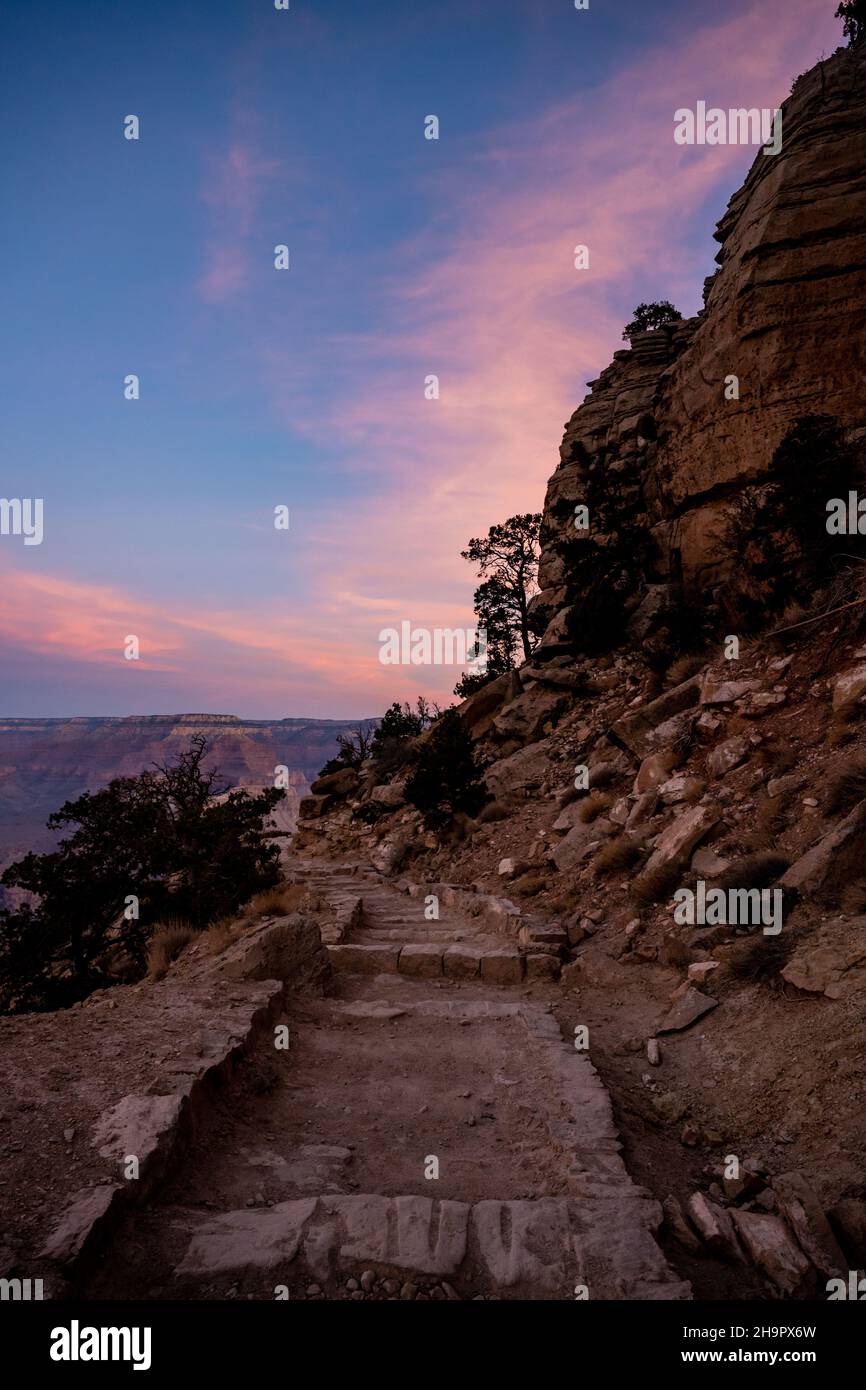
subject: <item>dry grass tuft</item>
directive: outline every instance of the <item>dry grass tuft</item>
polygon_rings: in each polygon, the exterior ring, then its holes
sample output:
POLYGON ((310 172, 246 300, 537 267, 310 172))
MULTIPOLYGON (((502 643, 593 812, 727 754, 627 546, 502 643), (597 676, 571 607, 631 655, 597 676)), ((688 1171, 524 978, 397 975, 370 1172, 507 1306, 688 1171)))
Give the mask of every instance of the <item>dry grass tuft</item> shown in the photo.
POLYGON ((613 805, 615 799, 611 794, 593 791, 584 799, 579 810, 578 815, 581 822, 588 824, 592 822, 613 805))
POLYGON ((696 653, 680 655, 671 663, 665 674, 665 679, 669 686, 674 687, 688 680, 702 670, 706 664, 706 658, 696 653))
POLYGON ((147 950, 148 977, 152 980, 159 980, 163 978, 171 965, 186 947, 199 933, 186 922, 170 919, 167 923, 156 923, 147 950))
POLYGON ((770 886, 786 871, 790 864, 790 859, 778 850, 766 849, 745 856, 727 869, 716 879, 713 886, 726 891, 733 889, 762 889, 770 886))
POLYGON ((825 815, 836 815, 846 813, 866 797, 866 760, 862 753, 853 754, 834 770, 827 779, 822 800, 822 809, 825 815))
POLYGON ((547 880, 538 874, 526 873, 512 882, 512 888, 524 896, 533 896, 542 891, 547 885, 547 880))
POLYGON ((599 849, 594 858, 594 869, 598 875, 610 874, 629 869, 642 858, 639 845, 629 836, 622 834, 611 839, 599 849))
POLYGON ((645 870, 637 876, 631 886, 632 895, 637 902, 648 905, 666 900, 681 882, 682 875, 676 864, 660 865, 653 869, 645 870))

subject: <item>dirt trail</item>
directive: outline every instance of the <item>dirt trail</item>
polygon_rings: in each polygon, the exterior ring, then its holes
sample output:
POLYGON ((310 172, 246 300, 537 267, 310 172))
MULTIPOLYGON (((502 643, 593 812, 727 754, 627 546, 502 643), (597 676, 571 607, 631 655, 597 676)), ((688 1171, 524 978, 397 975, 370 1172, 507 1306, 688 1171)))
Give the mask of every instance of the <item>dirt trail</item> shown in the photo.
POLYGON ((543 979, 509 985, 486 980, 479 964, 508 980, 516 951, 500 936, 485 935, 476 921, 447 909, 438 922, 425 920, 424 903, 346 867, 312 864, 297 873, 333 905, 333 923, 351 921, 349 928, 323 930, 336 970, 328 997, 294 996, 287 1009, 288 1048, 265 1036, 242 1069, 241 1081, 217 1102, 207 1132, 154 1201, 129 1215, 84 1293, 90 1297, 175 1298, 575 1298, 683 1298, 690 1294, 667 1265, 653 1237, 661 1212, 624 1170, 606 1091, 587 1057, 563 1039, 551 1009, 556 991, 543 979))

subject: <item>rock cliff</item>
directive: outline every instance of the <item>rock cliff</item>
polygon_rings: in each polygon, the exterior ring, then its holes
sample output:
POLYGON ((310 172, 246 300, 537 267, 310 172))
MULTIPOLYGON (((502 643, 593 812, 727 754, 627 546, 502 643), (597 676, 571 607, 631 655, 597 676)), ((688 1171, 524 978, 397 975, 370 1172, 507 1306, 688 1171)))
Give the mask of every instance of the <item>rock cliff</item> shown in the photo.
POLYGON ((742 187, 734 194, 717 229, 719 270, 705 285, 705 308, 695 317, 636 337, 590 385, 591 393, 567 423, 557 469, 548 485, 542 530, 541 591, 532 605, 541 656, 602 646, 630 620, 630 634, 640 641, 670 606, 686 602, 706 610, 738 551, 727 524, 732 502, 768 478, 776 451, 797 418, 829 415, 856 439, 866 424, 861 384, 866 360, 860 312, 866 295, 866 50, 862 47, 840 50, 799 79, 783 109, 783 147, 776 157, 759 152, 742 187), (575 506, 589 508, 588 529, 575 529, 575 506))

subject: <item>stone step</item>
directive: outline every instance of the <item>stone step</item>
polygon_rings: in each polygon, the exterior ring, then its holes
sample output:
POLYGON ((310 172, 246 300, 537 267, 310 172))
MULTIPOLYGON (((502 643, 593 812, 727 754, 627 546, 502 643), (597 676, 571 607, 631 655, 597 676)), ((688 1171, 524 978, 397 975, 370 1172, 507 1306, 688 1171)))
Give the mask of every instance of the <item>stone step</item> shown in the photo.
POLYGON ((415 1195, 327 1194, 205 1216, 182 1208, 175 1214, 176 1224, 185 1227, 190 1240, 176 1272, 178 1279, 211 1277, 253 1271, 267 1272, 275 1282, 312 1278, 321 1285, 372 1269, 380 1275, 397 1272, 467 1281, 469 1293, 480 1286, 509 1292, 514 1297, 573 1299, 580 1284, 590 1299, 686 1299, 690 1287, 674 1278, 645 1223, 635 1219, 634 1204, 615 1197, 596 1199, 589 1214, 584 1203, 561 1197, 541 1197, 530 1200, 484 1200, 470 1204, 415 1195), (626 1256, 619 1243, 626 1231, 631 1242, 626 1256))
POLYGON ((396 943, 392 942, 368 943, 350 942, 327 947, 333 969, 365 974, 396 973, 417 978, 432 978, 444 975, 453 978, 480 978, 488 984, 513 985, 522 983, 524 976, 524 957, 516 950, 483 948, 469 944, 455 943, 451 946, 429 942, 396 943))

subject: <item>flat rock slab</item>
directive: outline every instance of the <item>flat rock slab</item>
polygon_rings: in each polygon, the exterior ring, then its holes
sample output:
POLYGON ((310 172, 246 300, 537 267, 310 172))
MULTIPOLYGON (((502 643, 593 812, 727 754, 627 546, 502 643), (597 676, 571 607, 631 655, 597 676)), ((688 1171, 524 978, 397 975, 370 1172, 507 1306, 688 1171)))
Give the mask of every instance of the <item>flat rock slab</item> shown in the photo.
POLYGON ((684 1030, 717 1006, 719 1001, 702 993, 691 986, 680 999, 676 1000, 657 1030, 657 1034, 665 1034, 684 1030))

